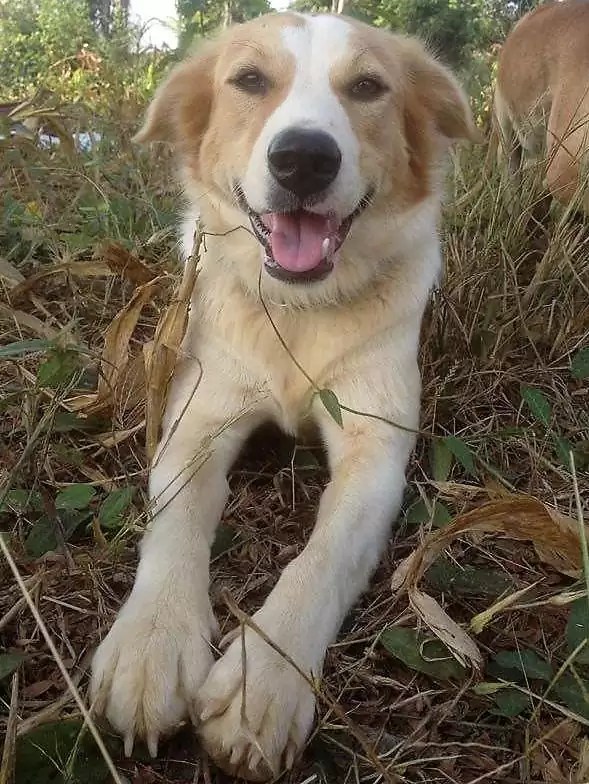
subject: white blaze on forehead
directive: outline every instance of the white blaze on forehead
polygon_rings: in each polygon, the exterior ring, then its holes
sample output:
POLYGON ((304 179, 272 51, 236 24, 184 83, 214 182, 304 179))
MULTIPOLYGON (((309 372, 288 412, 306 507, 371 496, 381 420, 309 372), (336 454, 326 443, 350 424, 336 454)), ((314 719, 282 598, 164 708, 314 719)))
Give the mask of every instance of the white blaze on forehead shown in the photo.
POLYGON ((325 205, 317 205, 316 210, 331 210, 343 217, 353 211, 363 194, 359 172, 359 144, 347 114, 330 84, 330 76, 337 62, 350 57, 350 35, 353 29, 348 22, 333 16, 301 17, 305 23, 300 26, 286 26, 281 31, 281 39, 284 46, 294 57, 295 65, 293 81, 286 98, 269 117, 254 146, 243 185, 246 198, 254 210, 262 212, 268 205, 268 195, 273 183, 267 164, 267 150, 274 136, 289 128, 311 128, 324 131, 332 135, 339 147, 342 155, 341 167, 325 205))

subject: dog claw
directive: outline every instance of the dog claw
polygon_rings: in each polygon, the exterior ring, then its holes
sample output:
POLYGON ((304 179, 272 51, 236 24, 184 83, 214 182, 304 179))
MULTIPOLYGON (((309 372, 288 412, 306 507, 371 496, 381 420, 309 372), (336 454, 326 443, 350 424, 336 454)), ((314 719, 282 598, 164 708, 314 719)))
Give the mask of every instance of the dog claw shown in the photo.
POLYGON ((149 753, 152 758, 156 758, 158 753, 158 734, 154 732, 147 734, 147 744, 149 753))
POLYGON ((125 734, 124 741, 124 753, 127 758, 131 756, 133 751, 134 741, 134 735, 132 731, 125 734))

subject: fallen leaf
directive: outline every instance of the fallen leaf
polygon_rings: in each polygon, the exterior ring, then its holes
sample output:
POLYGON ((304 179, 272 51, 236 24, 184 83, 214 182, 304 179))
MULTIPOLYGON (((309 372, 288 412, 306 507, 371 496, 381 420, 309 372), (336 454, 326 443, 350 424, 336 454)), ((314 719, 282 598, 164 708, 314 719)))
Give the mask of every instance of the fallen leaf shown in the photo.
POLYGON ((98 250, 98 254, 113 272, 121 275, 126 278, 131 282, 137 285, 148 283, 156 277, 156 273, 151 270, 134 254, 122 246, 121 244, 111 241, 102 245, 98 250))
POLYGON ((0 680, 10 675, 17 670, 20 665, 26 658, 25 654, 17 653, 4 653, 0 655, 0 680))
POLYGON ((525 594, 537 585, 541 581, 536 582, 510 594, 500 599, 485 610, 473 616, 470 622, 470 629, 475 634, 480 634, 496 615, 517 603, 522 597, 525 594))
POLYGON ((39 335, 44 338, 51 339, 57 336, 57 330, 45 323, 35 316, 23 311, 12 308, 0 303, 0 314, 4 317, 12 320, 20 330, 25 330, 39 335))
MULTIPOLYGON (((143 359, 139 356, 129 359, 129 344, 144 306, 149 302, 161 280, 159 276, 136 289, 128 303, 115 317, 106 331, 104 347, 101 356, 100 373, 96 392, 77 396, 67 401, 69 408, 74 411, 83 410, 87 413, 96 413, 112 406, 115 401, 130 397, 134 404, 138 396, 142 396, 143 388, 143 359)), ((132 406, 127 399, 123 408, 127 409, 132 406)))
MULTIPOLYGON (((203 234, 197 226, 192 254, 185 263, 182 280, 169 305, 165 310, 159 320, 152 343, 144 347, 144 357, 147 395, 146 400, 146 448, 149 459, 153 458, 160 436, 161 423, 167 398, 169 384, 173 374, 186 330, 191 299, 198 274, 199 253, 203 234)), ((146 286, 153 285, 153 281, 146 286)))
POLYGON ((416 615, 422 619, 430 629, 452 652, 456 659, 463 667, 470 665, 477 671, 481 671, 483 664, 482 656, 475 642, 441 607, 434 598, 418 590, 414 590, 409 593, 409 602, 416 615))
POLYGON ((533 650, 529 649, 520 649, 518 650, 504 650, 499 652, 492 657, 487 666, 487 671, 491 676, 518 683, 526 684, 528 680, 541 680, 549 683, 553 676, 552 666, 542 657, 533 650))
POLYGON ((11 287, 23 282, 25 279, 21 272, 3 257, 0 257, 0 279, 6 284, 11 287))
POLYGON ((434 561, 457 537, 469 532, 500 533, 510 538, 532 542, 539 557, 562 573, 577 578, 581 576, 582 565, 580 539, 577 521, 551 509, 538 500, 527 496, 513 495, 504 499, 489 502, 467 513, 460 515, 451 523, 429 534, 418 548, 398 566, 391 580, 392 590, 397 593, 407 592, 410 603, 421 619, 434 633, 442 638, 460 662, 469 661, 476 670, 480 669, 482 659, 475 642, 453 621, 435 600, 418 590, 417 586, 424 573, 434 561))
POLYGON ((455 679, 463 679, 466 674, 465 669, 457 662, 448 649, 436 640, 428 640, 414 630, 406 627, 389 627, 381 633, 379 640, 385 649, 410 668, 430 676, 444 680, 455 679))
POLYGON ((51 266, 46 266, 38 272, 30 276, 11 289, 9 294, 11 303, 15 304, 28 294, 41 281, 48 277, 60 274, 69 274, 79 277, 108 277, 114 274, 107 264, 103 262, 93 261, 69 261, 51 266))

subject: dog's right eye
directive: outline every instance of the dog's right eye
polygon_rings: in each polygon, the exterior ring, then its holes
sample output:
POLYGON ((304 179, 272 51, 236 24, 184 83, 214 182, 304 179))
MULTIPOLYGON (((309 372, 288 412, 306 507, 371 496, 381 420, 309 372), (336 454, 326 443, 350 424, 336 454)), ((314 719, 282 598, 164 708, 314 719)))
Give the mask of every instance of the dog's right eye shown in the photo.
POLYGON ((240 90, 252 94, 264 94, 268 88, 268 81, 261 72, 256 69, 251 68, 241 72, 231 79, 231 83, 240 90))

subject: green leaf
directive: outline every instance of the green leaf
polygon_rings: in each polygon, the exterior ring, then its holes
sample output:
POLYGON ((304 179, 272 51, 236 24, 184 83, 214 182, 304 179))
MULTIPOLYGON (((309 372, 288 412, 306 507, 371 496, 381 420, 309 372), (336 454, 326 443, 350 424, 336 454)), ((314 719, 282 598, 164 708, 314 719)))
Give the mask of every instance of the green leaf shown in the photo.
POLYGON ((556 453, 560 462, 565 468, 570 469, 570 459, 569 454, 572 450, 574 454, 574 450, 573 446, 569 440, 563 437, 554 434, 553 439, 556 453))
POLYGON ((439 439, 434 439, 431 448, 431 458, 432 472, 434 480, 438 482, 443 482, 447 480, 450 473, 454 456, 452 452, 444 441, 439 439))
MULTIPOLYGON (((38 558, 49 552, 59 549, 61 540, 58 536, 57 521, 42 516, 32 527, 25 541, 25 549, 31 557, 38 558)), ((92 511, 63 510, 60 515, 63 537, 67 542, 77 528, 92 517, 92 511)))
POLYGON ((80 358, 78 353, 74 351, 54 350, 46 361, 39 366, 37 373, 37 382, 41 387, 56 388, 60 386, 68 384, 79 369, 80 365, 80 358))
POLYGON ((339 401, 335 393, 329 389, 326 388, 319 390, 319 396, 325 408, 337 424, 341 427, 343 427, 343 422, 342 413, 339 401))
POLYGON ((320 464, 316 456, 310 450, 297 448, 294 455, 294 464, 298 470, 315 470, 320 468, 320 464))
POLYGON ((527 680, 541 680, 549 683, 553 676, 553 671, 550 664, 533 650, 529 649, 522 649, 510 651, 502 651, 496 654, 489 662, 487 668, 487 673, 494 677, 499 677, 517 683, 525 684, 527 680))
POLYGON ((501 682, 481 682, 474 685, 472 690, 476 695, 481 696, 487 696, 492 695, 499 691, 508 687, 507 685, 501 682))
POLYGON ((589 348, 583 348, 578 351, 573 358, 571 364, 571 372, 574 377, 581 380, 589 378, 589 348))
POLYGON ((43 502, 40 493, 19 488, 15 488, 8 491, 4 499, 0 505, 0 512, 23 513, 30 511, 40 511, 43 507, 43 502))
POLYGON ((406 520, 408 524, 413 525, 432 524, 435 528, 440 528, 447 524, 453 519, 451 513, 443 503, 435 499, 431 504, 431 513, 426 503, 423 499, 419 499, 406 511, 406 520))
POLYGON ((551 422, 552 412, 551 406, 548 400, 542 391, 538 389, 530 387, 522 387, 521 392, 522 399, 525 401, 531 413, 536 420, 548 428, 551 422))
POLYGON ((231 526, 224 524, 220 524, 218 527, 213 545, 211 549, 211 558, 216 558, 231 548, 238 537, 237 531, 231 526))
POLYGON ((496 707, 489 712, 492 714, 512 718, 516 717, 527 709, 532 707, 531 699, 528 695, 514 688, 505 688, 495 693, 492 698, 496 707))
MULTIPOLYGON (((16 753, 16 781, 20 784, 95 784, 107 784, 112 778, 99 750, 87 729, 83 729, 82 721, 76 720, 67 720, 41 726, 18 739, 16 753)), ((101 734, 112 756, 120 755, 120 742, 105 734, 101 734)))
POLYGON ((128 486, 113 491, 106 497, 101 506, 98 515, 98 521, 102 527, 109 528, 115 528, 120 527, 122 515, 129 507, 132 501, 135 488, 128 486))
POLYGON ((14 342, 0 347, 0 358, 2 359, 20 356, 30 353, 35 353, 40 351, 44 351, 53 347, 53 343, 49 340, 45 339, 33 339, 14 342))
POLYGON ((443 439, 443 442, 448 449, 463 467, 467 473, 474 477, 477 476, 473 453, 469 446, 461 439, 455 436, 448 436, 443 439))
POLYGON ((0 680, 6 678, 16 671, 22 662, 27 658, 25 654, 17 653, 4 653, 0 655, 0 680))
POLYGON ((459 664, 446 647, 438 640, 427 641, 414 630, 403 627, 390 627, 382 632, 379 639, 386 650, 412 669, 441 680, 462 679, 467 671, 459 664))
POLYGON ((555 695, 560 703, 563 704, 572 711, 589 720, 589 681, 577 675, 577 677, 571 673, 564 673, 557 681, 552 688, 551 695, 555 695))
POLYGON ((580 650, 575 659, 575 663, 580 664, 589 664, 589 598, 583 597, 573 602, 570 612, 565 634, 569 653, 571 653, 584 641, 586 641, 585 647, 580 650))
POLYGON ((470 566, 460 567, 449 559, 440 558, 426 571, 426 578, 429 584, 439 591, 444 591, 459 596, 498 597, 507 590, 514 587, 512 581, 504 574, 495 570, 481 569, 470 566))
POLYGON ((86 484, 75 484, 67 487, 58 493, 56 498, 55 503, 57 509, 66 509, 75 510, 86 509, 96 494, 96 490, 92 485, 86 484))

